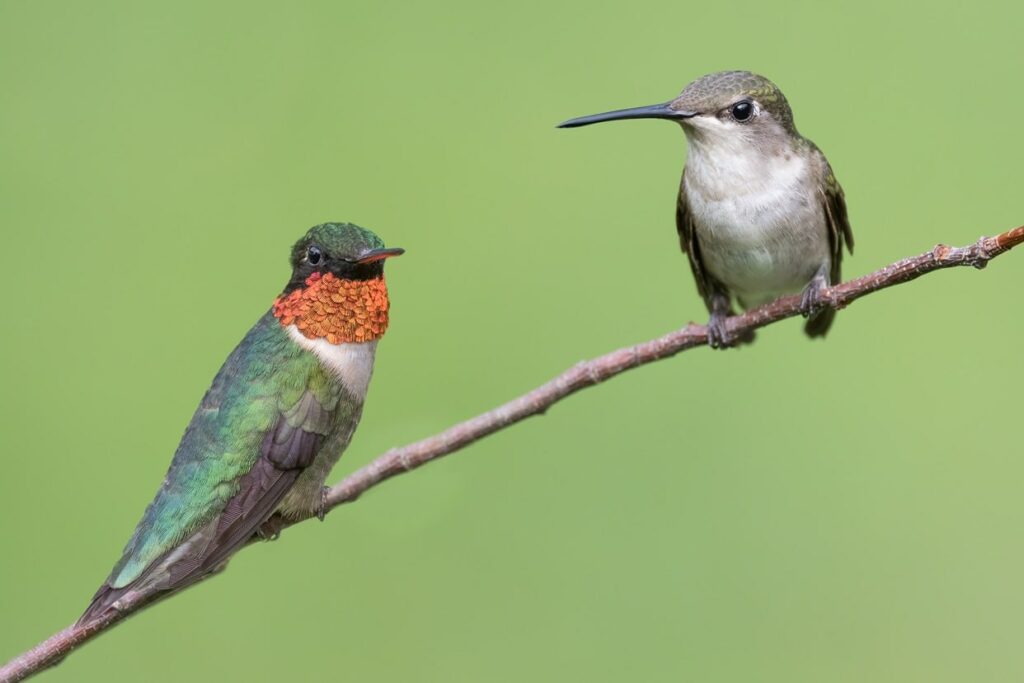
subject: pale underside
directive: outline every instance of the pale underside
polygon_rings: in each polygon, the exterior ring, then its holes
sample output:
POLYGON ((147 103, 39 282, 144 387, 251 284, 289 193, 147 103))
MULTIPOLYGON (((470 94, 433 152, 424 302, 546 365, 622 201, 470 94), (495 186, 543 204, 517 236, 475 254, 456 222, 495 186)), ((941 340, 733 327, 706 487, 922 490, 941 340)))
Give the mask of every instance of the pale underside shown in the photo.
MULTIPOLYGON (((691 145, 682 185, 707 272, 748 308, 803 289, 822 267, 827 274, 831 266, 829 231, 817 183, 812 176, 815 166, 808 149, 785 146, 777 149, 758 148, 731 131, 723 135, 706 129, 688 133, 691 145)), ((716 122, 706 122, 704 126, 716 126, 716 122)))
MULTIPOLYGON (((314 353, 325 370, 337 378, 350 396, 361 405, 365 399, 372 374, 378 341, 351 343, 331 344, 324 339, 308 339, 294 326, 286 328, 290 338, 303 348, 314 353)), ((334 448, 325 447, 310 467, 305 470, 282 501, 279 510, 286 517, 300 516, 319 503, 320 491, 330 471, 337 462, 351 438, 358 420, 353 420, 348 432, 340 435, 341 444, 331 444, 334 448)))
POLYGON ((377 346, 377 340, 361 343, 351 343, 331 344, 325 339, 310 339, 304 336, 294 324, 286 328, 289 337, 301 347, 314 353, 320 361, 323 367, 339 379, 348 391, 360 401, 365 399, 374 364, 375 353, 377 346))

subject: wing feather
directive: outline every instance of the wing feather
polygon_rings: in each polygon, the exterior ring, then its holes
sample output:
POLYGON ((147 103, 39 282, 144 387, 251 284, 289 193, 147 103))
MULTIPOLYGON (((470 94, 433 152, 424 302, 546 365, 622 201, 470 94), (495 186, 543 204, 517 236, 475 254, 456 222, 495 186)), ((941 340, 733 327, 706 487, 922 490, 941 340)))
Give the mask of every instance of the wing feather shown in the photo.
POLYGON ((290 342, 271 317, 254 327, 221 369, 187 429, 160 491, 145 513, 117 566, 95 596, 80 622, 100 614, 129 590, 151 585, 162 590, 176 590, 215 570, 250 537, 273 513, 305 468, 314 461, 334 424, 333 417, 339 404, 337 391, 312 378, 320 372, 317 360, 290 342), (275 358, 282 362, 268 372, 266 359, 275 358))
POLYGON ((260 455, 252 468, 238 481, 237 492, 228 500, 208 531, 202 529, 194 535, 201 538, 192 552, 186 552, 179 557, 173 557, 177 547, 169 549, 127 585, 118 588, 105 583, 79 621, 84 622, 101 613, 128 591, 148 582, 157 571, 167 574, 159 579, 159 590, 164 591, 178 590, 214 571, 253 536, 259 526, 271 516, 304 469, 314 462, 328 432, 314 430, 329 424, 326 410, 308 390, 299 401, 303 408, 304 419, 301 425, 290 425, 288 415, 295 412, 281 412, 273 427, 266 432, 260 446, 260 455))
POLYGON ((687 254, 688 260, 700 295, 710 310, 711 306, 711 297, 718 286, 714 279, 708 273, 704 265, 695 227, 682 184, 677 198, 676 215, 676 225, 682 251, 687 254))
POLYGON ((831 260, 831 284, 838 284, 841 280, 841 265, 844 245, 852 255, 854 244, 854 239, 848 215, 844 192, 829 164, 822 153, 815 147, 819 162, 823 165, 822 172, 823 181, 819 189, 819 194, 825 216, 828 231, 831 260))
MULTIPOLYGON (((811 143, 821 171, 820 175, 823 179, 818 191, 828 233, 830 256, 829 284, 833 285, 842 281, 842 261, 844 244, 852 254, 854 240, 848 216, 844 193, 827 160, 817 147, 811 143)), ((808 319, 805 325, 805 332, 811 337, 822 337, 827 333, 833 322, 836 314, 834 309, 829 308, 808 319)))

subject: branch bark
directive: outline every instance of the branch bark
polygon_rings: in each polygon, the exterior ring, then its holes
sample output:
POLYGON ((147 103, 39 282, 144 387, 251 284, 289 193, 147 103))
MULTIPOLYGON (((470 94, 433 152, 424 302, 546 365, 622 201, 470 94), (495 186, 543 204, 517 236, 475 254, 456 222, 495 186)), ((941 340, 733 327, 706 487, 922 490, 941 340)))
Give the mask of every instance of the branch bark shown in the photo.
MULTIPOLYGON (((616 350, 592 360, 581 362, 539 387, 507 403, 418 442, 389 450, 330 489, 326 501, 327 510, 355 501, 367 490, 390 478, 462 449, 480 439, 534 415, 543 413, 554 404, 583 389, 600 383, 631 369, 672 356, 691 348, 707 344, 707 327, 690 322, 686 327, 649 341, 616 350)), ((910 281, 936 270, 960 266, 984 268, 991 259, 1024 242, 1024 225, 992 237, 983 237, 973 244, 956 248, 940 244, 928 252, 896 262, 870 274, 829 288, 824 295, 829 304, 841 309, 867 294, 910 281)), ((13 659, 0 669, 0 683, 21 681, 61 661, 75 648, 88 642, 129 616, 170 595, 160 596, 129 594, 119 602, 119 610, 111 610, 87 624, 70 626, 13 659)), ((800 295, 782 298, 729 319, 727 328, 735 336, 799 314, 800 295)), ((281 522, 281 529, 309 518, 281 522)))

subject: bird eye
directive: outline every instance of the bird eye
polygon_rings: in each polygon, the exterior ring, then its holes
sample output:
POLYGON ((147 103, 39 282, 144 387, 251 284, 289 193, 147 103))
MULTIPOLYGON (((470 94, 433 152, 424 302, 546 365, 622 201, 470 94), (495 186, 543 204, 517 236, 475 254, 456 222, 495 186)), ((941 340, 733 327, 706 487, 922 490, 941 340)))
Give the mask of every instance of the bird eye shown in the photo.
POLYGON ((746 101, 742 101, 733 105, 731 109, 731 113, 734 119, 741 122, 749 120, 753 113, 753 107, 751 103, 746 101))
POLYGON ((320 248, 314 245, 308 248, 306 257, 308 262, 312 265, 317 265, 321 262, 322 258, 322 252, 320 248))

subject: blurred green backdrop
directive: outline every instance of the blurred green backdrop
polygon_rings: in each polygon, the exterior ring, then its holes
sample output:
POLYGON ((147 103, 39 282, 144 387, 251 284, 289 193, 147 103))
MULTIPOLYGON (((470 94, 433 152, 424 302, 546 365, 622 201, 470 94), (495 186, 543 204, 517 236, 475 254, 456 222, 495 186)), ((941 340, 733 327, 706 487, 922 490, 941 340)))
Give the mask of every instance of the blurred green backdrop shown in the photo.
MULTIPOLYGON (((308 226, 327 220, 353 220, 409 251, 389 266, 394 322, 380 353, 363 423, 335 479, 390 447, 421 438, 527 390, 578 360, 706 318, 675 236, 671 212, 685 148, 683 135, 667 122, 631 122, 572 132, 552 127, 568 116, 665 100, 705 71, 745 67, 771 76, 789 95, 799 128, 825 149, 846 189, 858 246, 845 271, 855 276, 943 241, 961 244, 1024 222, 1021 181, 1021 3, 820 3, 397 2, 67 3, 7 0, 0 5, 0 245, 0 280, 9 300, 0 343, 3 473, 0 477, 0 661, 77 618, 114 561, 162 476, 190 414, 222 360, 284 285, 288 247, 308 226)), ((794 320, 763 330, 755 347, 725 354, 701 349, 626 375, 442 462, 384 485, 353 505, 238 556, 225 575, 145 613, 76 653, 47 680, 678 681, 1006 681, 1024 678, 1024 613, 1020 421, 1023 253, 1000 257, 986 272, 950 271, 871 297, 841 314, 826 344, 808 342, 794 320)))

